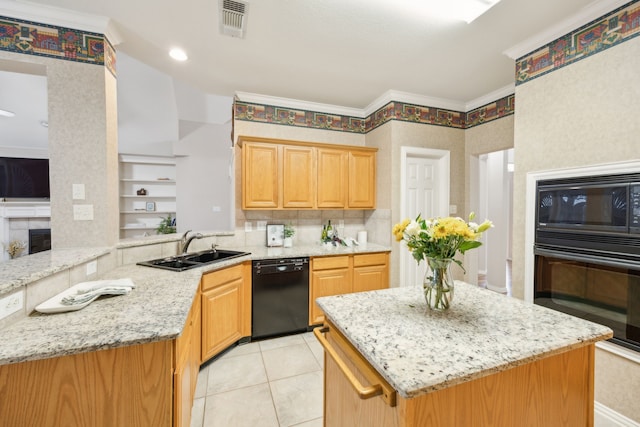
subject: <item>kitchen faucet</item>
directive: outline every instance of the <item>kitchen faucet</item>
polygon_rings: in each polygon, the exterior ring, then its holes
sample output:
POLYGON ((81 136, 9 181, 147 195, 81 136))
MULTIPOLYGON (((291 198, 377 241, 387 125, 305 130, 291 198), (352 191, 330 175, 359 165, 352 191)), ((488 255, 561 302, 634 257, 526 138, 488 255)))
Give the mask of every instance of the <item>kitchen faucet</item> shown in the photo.
POLYGON ((193 239, 200 239, 204 237, 201 233, 197 233, 189 237, 188 238, 188 234, 193 230, 187 230, 183 235, 179 242, 179 252, 183 254, 186 254, 189 246, 193 239))

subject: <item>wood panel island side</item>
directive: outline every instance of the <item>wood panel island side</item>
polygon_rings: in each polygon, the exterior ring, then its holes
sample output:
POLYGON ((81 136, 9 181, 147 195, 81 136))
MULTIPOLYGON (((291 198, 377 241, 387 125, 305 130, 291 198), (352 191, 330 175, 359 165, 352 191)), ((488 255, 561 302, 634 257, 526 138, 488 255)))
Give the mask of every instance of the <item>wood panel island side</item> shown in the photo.
POLYGON ((319 298, 317 302, 326 315, 325 326, 313 331, 325 349, 324 426, 437 426, 448 427, 493 426, 527 426, 550 427, 593 426, 594 396, 594 342, 610 338, 613 334, 609 328, 461 282, 456 282, 456 297, 450 310, 438 312, 428 310, 419 287, 399 288, 319 298))

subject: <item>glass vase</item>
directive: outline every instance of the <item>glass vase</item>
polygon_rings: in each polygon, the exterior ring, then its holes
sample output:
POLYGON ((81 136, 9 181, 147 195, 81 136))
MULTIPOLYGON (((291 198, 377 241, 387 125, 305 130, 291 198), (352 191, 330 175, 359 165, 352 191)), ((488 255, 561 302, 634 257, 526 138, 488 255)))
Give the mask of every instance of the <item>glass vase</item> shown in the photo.
POLYGON ((429 309, 442 311, 450 309, 454 294, 454 280, 451 273, 451 267, 452 259, 425 258, 428 266, 423 283, 424 296, 429 309))

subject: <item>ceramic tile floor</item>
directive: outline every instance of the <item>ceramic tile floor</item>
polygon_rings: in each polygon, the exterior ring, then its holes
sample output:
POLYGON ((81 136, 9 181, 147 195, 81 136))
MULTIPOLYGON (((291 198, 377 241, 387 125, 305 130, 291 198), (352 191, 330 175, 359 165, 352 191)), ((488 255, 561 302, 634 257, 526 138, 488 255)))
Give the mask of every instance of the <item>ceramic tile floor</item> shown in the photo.
POLYGON ((322 427, 323 384, 322 379, 323 350, 311 332, 255 342, 233 348, 200 370, 192 413, 191 427, 246 427, 322 427))
MULTIPOLYGON (((290 427, 322 427, 322 385, 323 350, 311 332, 301 334, 249 343, 235 347, 202 368, 199 374, 192 414, 191 427, 290 427)), ((595 414, 594 427, 618 427, 621 425, 595 414)))

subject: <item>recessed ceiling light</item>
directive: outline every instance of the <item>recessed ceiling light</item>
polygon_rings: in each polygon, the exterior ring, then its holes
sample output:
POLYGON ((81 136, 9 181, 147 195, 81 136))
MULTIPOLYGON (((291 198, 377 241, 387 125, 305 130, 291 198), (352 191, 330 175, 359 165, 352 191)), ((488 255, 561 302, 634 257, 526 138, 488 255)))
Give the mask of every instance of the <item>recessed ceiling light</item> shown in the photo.
POLYGON ((169 54, 174 60, 181 61, 186 61, 188 58, 187 54, 182 49, 178 48, 174 48, 170 50, 169 54))
POLYGON ((15 113, 10 111, 0 109, 0 116, 10 117, 14 117, 15 115, 15 113))

